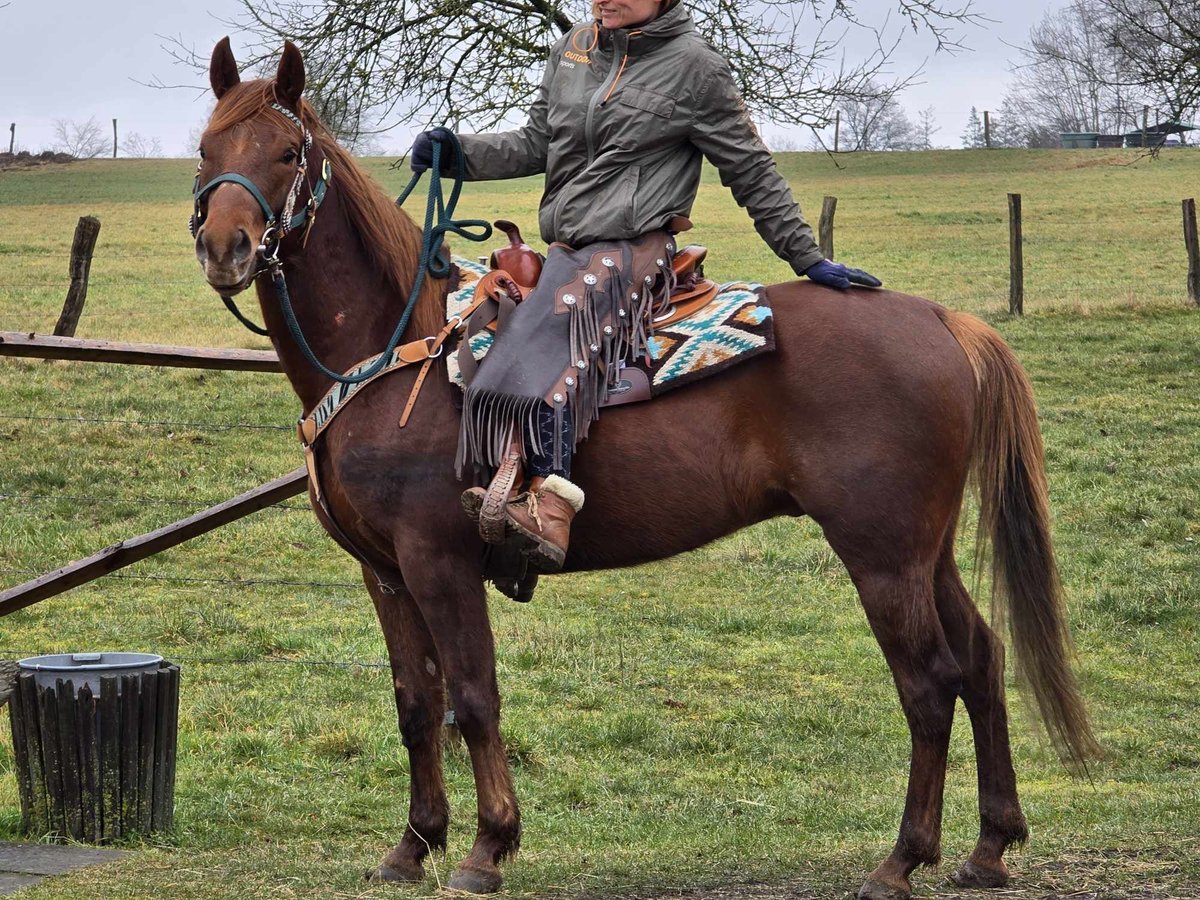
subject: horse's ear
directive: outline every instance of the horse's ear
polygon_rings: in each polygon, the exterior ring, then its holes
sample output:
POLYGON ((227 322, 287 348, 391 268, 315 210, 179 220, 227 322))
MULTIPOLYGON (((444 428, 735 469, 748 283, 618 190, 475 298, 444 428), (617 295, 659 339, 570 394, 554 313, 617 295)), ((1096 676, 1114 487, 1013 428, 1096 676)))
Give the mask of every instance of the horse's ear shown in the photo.
POLYGON ((299 115, 299 107, 305 81, 305 70, 301 53, 292 42, 286 40, 276 77, 276 97, 281 104, 299 115))
POLYGON ((210 81, 214 94, 218 100, 232 87, 240 82, 238 67, 230 46, 230 40, 227 35, 215 45, 210 66, 210 81))

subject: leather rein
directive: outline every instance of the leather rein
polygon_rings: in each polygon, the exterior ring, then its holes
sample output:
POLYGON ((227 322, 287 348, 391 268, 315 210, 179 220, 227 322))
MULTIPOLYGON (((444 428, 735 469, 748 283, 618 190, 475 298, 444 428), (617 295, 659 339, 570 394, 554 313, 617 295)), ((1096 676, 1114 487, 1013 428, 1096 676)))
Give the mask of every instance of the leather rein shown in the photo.
MULTIPOLYGON (((333 176, 328 159, 323 159, 318 184, 309 187, 309 199, 297 213, 295 209, 302 186, 307 184, 308 153, 314 142, 312 133, 298 116, 276 102, 270 106, 300 128, 303 135, 296 175, 279 215, 274 210, 261 191, 247 176, 227 171, 201 186, 198 164, 193 190, 193 213, 188 226, 194 239, 205 220, 204 199, 223 183, 237 184, 249 192, 262 210, 266 223, 257 250, 257 267, 251 280, 269 272, 289 331, 309 363, 335 383, 310 413, 298 421, 298 435, 305 452, 307 469, 314 496, 334 527, 341 533, 323 499, 316 463, 315 444, 338 412, 370 381, 411 364, 424 363, 398 423, 401 428, 406 424, 433 361, 442 355, 445 341, 464 329, 469 315, 492 298, 486 289, 478 291, 475 302, 460 316, 454 317, 436 334, 403 344, 399 343, 422 292, 426 272, 443 278, 450 274, 450 261, 440 252, 447 231, 473 241, 487 241, 493 230, 486 220, 453 220, 453 214, 465 175, 465 163, 457 139, 450 134, 448 148, 456 162, 453 187, 448 201, 443 201, 440 173, 443 140, 433 139, 431 179, 422 238, 422 248, 412 288, 405 309, 384 350, 340 374, 328 368, 316 357, 303 333, 291 303, 280 255, 282 238, 302 228, 305 245, 333 176)), ((223 303, 240 322, 256 334, 269 335, 240 312, 231 298, 222 296, 223 303)), ((418 171, 397 200, 399 206, 413 190, 422 175, 418 171)), ((504 290, 497 285, 490 285, 492 292, 504 290)))

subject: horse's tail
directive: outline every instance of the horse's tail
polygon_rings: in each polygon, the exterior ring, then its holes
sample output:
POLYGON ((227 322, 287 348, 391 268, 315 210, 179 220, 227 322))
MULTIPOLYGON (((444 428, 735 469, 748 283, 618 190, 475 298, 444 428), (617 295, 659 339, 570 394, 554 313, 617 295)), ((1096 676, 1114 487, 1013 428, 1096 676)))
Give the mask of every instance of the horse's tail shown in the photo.
POLYGON ((1043 449, 1031 383, 1013 353, 996 331, 973 316, 947 311, 941 318, 964 351, 976 376, 977 396, 972 443, 972 465, 981 503, 976 552, 977 572, 990 542, 992 549, 992 618, 1000 629, 1007 618, 1018 680, 1029 687, 1057 751, 1074 768, 1085 770, 1087 761, 1100 753, 1070 665, 1073 650, 1066 622, 1061 584, 1053 552, 1043 449))

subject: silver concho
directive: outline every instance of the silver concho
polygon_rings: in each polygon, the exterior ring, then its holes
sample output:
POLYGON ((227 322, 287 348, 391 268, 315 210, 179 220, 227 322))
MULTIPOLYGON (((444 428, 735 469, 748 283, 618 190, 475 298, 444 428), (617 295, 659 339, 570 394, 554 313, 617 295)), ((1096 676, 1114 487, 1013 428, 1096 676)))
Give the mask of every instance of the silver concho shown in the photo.
POLYGON ((621 309, 619 310, 618 311, 618 316, 622 318, 626 317, 626 311, 625 309, 621 309))
POLYGON ((657 260, 656 258, 656 265, 661 266, 665 265, 664 261, 662 258, 658 258, 657 260))
POLYGON ((593 274, 589 273, 584 276, 584 282, 589 285, 595 285, 597 282, 597 277, 593 274))
POLYGON ((632 292, 631 295, 631 300, 636 301, 639 299, 639 294, 636 292, 632 292))
POLYGON ((568 293, 563 295, 563 301, 565 305, 571 306, 576 304, 577 298, 572 294, 568 293))
POLYGON ((605 335, 609 335, 613 334, 613 330, 612 326, 605 326, 604 331, 605 335))
POLYGON ((594 343, 590 345, 590 348, 593 353, 598 352, 600 348, 598 344, 594 343))
POLYGON ((602 264, 608 267, 613 267, 615 264, 612 258, 607 256, 602 258, 602 264))
POLYGON ((586 362, 583 360, 578 360, 575 365, 578 369, 582 370, 586 369, 586 362))
POLYGON ((564 396, 558 392, 553 395, 553 399, 555 403, 562 403, 564 400, 564 396))
POLYGON ((648 275, 647 274, 644 278, 644 282, 648 285, 652 283, 652 276, 648 275))
POLYGON ((575 380, 572 376, 565 377, 565 384, 569 387, 575 386, 575 380))

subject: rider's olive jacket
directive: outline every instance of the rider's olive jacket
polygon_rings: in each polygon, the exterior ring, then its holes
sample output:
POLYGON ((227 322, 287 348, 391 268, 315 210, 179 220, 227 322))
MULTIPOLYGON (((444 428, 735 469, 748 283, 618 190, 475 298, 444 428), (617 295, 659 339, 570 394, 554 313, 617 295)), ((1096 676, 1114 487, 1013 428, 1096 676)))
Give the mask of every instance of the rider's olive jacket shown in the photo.
POLYGON ((555 44, 527 124, 514 132, 460 136, 469 179, 476 180, 514 178, 546 172, 546 185, 539 212, 541 238, 580 247, 599 240, 629 239, 664 226, 676 215, 689 215, 699 187, 702 154, 714 165, 739 204, 747 209, 764 241, 799 274, 822 258, 811 230, 750 119, 725 59, 696 32, 690 14, 680 3, 640 28, 607 30, 594 23, 577 26, 555 44))

